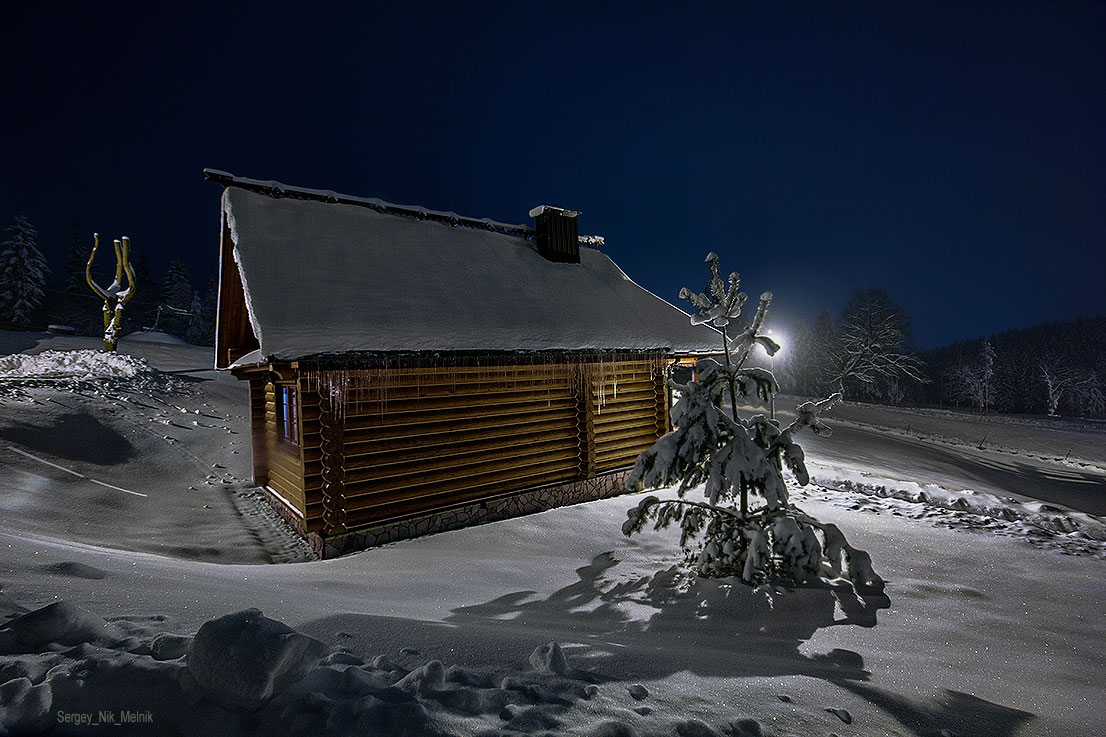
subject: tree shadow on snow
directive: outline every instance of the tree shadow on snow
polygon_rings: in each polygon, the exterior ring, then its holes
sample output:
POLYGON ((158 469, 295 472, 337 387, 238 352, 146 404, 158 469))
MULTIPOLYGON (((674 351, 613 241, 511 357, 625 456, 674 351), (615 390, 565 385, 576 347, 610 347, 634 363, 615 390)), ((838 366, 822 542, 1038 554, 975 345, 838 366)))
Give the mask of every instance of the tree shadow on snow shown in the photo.
POLYGON ((302 630, 335 645, 346 645, 365 655, 390 654, 410 644, 424 660, 429 657, 473 667, 502 667, 508 659, 522 666, 535 647, 551 641, 560 642, 574 667, 590 672, 596 680, 657 679, 682 671, 725 677, 805 675, 833 681, 868 679, 862 657, 855 652, 837 649, 825 654, 803 655, 799 649, 819 628, 849 624, 875 626, 877 610, 889 607, 887 596, 859 596, 850 585, 764 586, 753 588, 738 581, 689 578, 675 566, 650 575, 620 579, 617 558, 606 552, 576 571, 578 580, 543 599, 534 599, 531 591, 514 592, 485 603, 454 608, 442 624, 347 613, 311 622, 302 630))
POLYGON ((531 590, 514 592, 484 603, 456 608, 441 622, 345 613, 315 620, 299 628, 302 632, 366 656, 385 654, 411 669, 431 659, 489 671, 527 667, 527 658, 537 645, 559 641, 573 667, 593 682, 661 679, 682 671, 713 677, 768 677, 798 675, 822 679, 857 695, 888 714, 917 737, 936 737, 949 734, 1008 737, 1035 715, 947 689, 939 699, 915 700, 872 685, 861 654, 837 648, 828 653, 805 655, 799 650, 820 628, 847 625, 875 627, 878 611, 891 606, 887 595, 858 594, 850 584, 750 587, 738 581, 690 578, 676 566, 637 578, 619 574, 617 557, 607 552, 577 570, 578 580, 539 600, 531 590))
POLYGON ((859 654, 838 649, 823 655, 804 656, 798 648, 820 628, 848 624, 875 626, 877 610, 890 606, 886 595, 860 596, 850 584, 750 587, 739 581, 689 577, 676 566, 649 575, 619 580, 615 555, 606 552, 576 571, 580 579, 543 599, 531 599, 532 592, 515 592, 483 604, 455 608, 445 621, 462 627, 491 626, 549 640, 578 643, 571 651, 575 665, 612 678, 659 678, 684 669, 707 676, 763 676, 806 675, 829 679, 863 680, 868 677, 859 654))
POLYGON ((127 462, 135 453, 134 447, 122 434, 88 415, 74 413, 52 418, 49 426, 19 422, 0 428, 0 440, 26 450, 35 451, 68 460, 103 465, 116 465, 127 462))
POLYGON ((865 683, 843 681, 836 684, 860 696, 889 714, 913 734, 919 737, 942 737, 949 734, 970 735, 974 737, 1011 737, 1025 723, 1035 718, 1034 714, 993 703, 962 692, 944 689, 940 697, 925 701, 911 699, 865 683))

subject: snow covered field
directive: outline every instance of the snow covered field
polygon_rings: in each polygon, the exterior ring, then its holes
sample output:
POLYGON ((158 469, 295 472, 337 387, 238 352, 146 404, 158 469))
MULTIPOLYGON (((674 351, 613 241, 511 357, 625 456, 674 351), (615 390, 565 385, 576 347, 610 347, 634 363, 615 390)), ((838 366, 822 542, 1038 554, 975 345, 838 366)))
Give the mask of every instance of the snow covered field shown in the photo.
MULTIPOLYGON (((250 493, 244 387, 207 369, 209 350, 124 338, 119 349, 149 362, 130 376, 43 379, 3 381, 15 358, 0 363, 0 627, 0 734, 136 734, 647 735, 1096 735, 1106 722, 1103 687, 1106 596, 1106 531, 1100 518, 1054 505, 1015 501, 944 466, 941 480, 893 472, 897 461, 860 448, 821 455, 808 445, 815 483, 791 497, 804 510, 841 527, 855 545, 867 549, 888 585, 885 597, 859 597, 850 586, 750 588, 739 583, 688 579, 674 567, 679 551, 671 533, 623 537, 619 529, 634 495, 404 542, 330 561, 263 565, 304 559, 303 550, 250 493)), ((97 347, 93 340, 0 333, 0 355, 97 347)), ((1035 450, 1033 428, 1020 428, 1007 454, 1035 450)), ((1073 467, 1037 457, 1033 465, 1061 477, 1073 467)))
POLYGON ((1018 415, 980 414, 976 412, 883 406, 849 402, 838 411, 838 422, 861 427, 875 427, 905 437, 912 437, 951 446, 979 448, 1056 461, 1074 467, 1085 466, 1101 469, 1106 468, 1106 421, 1077 418, 1018 415))

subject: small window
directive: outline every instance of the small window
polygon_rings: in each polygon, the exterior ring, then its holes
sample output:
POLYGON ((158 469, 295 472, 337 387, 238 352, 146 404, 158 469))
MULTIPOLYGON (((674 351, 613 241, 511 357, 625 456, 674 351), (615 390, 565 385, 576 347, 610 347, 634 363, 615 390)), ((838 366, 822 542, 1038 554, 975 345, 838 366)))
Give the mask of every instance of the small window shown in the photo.
POLYGON ((297 394, 295 387, 289 386, 277 386, 276 391, 276 408, 278 437, 283 442, 298 446, 298 417, 297 394))

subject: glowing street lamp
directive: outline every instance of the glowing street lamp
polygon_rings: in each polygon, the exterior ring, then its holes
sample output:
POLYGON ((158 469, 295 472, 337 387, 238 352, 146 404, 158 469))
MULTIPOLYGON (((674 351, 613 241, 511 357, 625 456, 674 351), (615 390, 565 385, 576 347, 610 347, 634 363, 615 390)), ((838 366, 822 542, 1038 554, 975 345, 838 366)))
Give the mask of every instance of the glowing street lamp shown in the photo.
POLYGON ((788 341, 788 336, 780 331, 773 329, 768 329, 766 334, 774 340, 780 347, 780 349, 775 356, 770 356, 770 358, 777 358, 779 354, 785 349, 788 341))

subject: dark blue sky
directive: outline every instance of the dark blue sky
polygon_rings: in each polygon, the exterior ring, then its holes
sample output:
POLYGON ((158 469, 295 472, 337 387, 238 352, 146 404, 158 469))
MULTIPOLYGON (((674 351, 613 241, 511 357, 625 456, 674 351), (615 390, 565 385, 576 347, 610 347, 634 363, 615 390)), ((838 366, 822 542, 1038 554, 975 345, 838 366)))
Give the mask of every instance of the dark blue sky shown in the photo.
POLYGON ((750 296, 772 289, 776 322, 840 308, 851 289, 881 285, 909 310, 922 347, 1106 309, 1106 3, 699 3, 558 3, 359 4, 349 11, 312 3, 227 3, 154 4, 19 4, 0 23, 1 222, 25 211, 40 230, 40 244, 58 270, 74 218, 86 234, 129 235, 159 272, 172 257, 184 256, 202 285, 216 270, 219 187, 201 180, 203 167, 521 223, 531 205, 547 203, 581 210, 581 231, 606 235, 606 250, 637 282, 674 302, 680 286, 702 287, 706 251, 719 252, 724 269, 741 271, 750 296))

